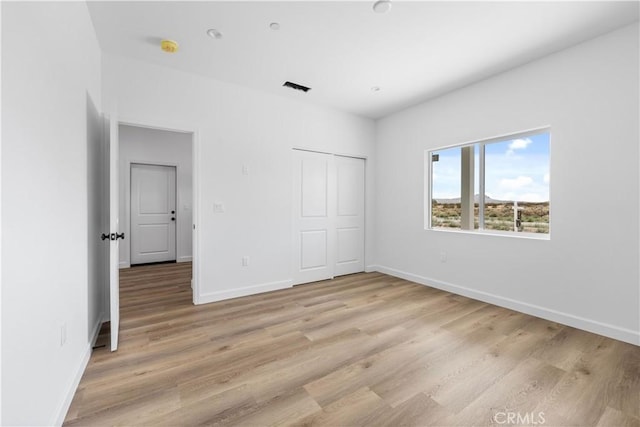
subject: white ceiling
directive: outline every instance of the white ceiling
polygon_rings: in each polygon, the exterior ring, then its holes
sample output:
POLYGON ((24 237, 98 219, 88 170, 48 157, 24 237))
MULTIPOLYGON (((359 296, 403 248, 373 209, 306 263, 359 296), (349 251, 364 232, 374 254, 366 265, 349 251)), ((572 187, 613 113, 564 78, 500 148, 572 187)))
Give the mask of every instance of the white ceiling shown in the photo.
POLYGON ((106 52, 166 66, 370 117, 377 118, 591 38, 638 20, 639 2, 467 2, 445 1, 438 2, 394 1, 392 9, 386 14, 373 13, 371 0, 354 1, 299 1, 271 2, 267 1, 133 2, 89 2, 89 8, 101 47, 106 52), (173 55, 162 52, 158 44, 162 38, 174 39, 180 43, 180 51, 173 55), (287 80, 309 86, 313 89, 305 94, 281 86, 287 80), (211 27, 223 32, 223 39, 215 40, 205 33, 211 27), (279 22, 282 28, 275 32, 268 27, 271 22, 279 22), (381 91, 373 92, 372 86, 379 86, 381 91))

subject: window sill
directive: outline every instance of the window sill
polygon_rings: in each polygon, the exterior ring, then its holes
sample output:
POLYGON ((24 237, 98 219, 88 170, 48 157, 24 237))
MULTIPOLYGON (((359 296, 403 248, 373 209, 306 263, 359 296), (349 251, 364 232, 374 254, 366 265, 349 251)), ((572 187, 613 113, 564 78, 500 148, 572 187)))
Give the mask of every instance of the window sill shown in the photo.
POLYGON ((498 231, 496 230, 466 230, 458 229, 436 228, 427 228, 424 230, 428 231, 459 234, 479 235, 504 237, 520 239, 543 240, 550 240, 550 234, 539 233, 521 232, 498 231))

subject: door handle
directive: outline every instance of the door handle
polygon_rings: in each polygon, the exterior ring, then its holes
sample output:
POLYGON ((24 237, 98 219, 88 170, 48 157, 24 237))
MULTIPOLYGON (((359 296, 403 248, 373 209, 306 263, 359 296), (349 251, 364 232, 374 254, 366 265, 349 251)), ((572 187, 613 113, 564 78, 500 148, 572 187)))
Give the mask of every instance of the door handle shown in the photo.
POLYGON ((175 217, 172 217, 171 220, 174 221, 175 221, 175 217))
POLYGON ((175 214, 175 210, 173 210, 172 209, 171 214, 175 214))

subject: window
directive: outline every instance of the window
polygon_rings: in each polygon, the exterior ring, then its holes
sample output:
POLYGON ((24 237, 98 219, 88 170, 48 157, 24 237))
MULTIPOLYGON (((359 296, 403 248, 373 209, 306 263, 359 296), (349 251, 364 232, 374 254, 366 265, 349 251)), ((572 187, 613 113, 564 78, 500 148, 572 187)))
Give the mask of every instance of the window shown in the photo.
POLYGON ((548 129, 516 134, 427 152, 428 188, 427 228, 439 230, 463 230, 503 234, 537 235, 542 237, 549 234, 549 170, 550 134, 548 129))

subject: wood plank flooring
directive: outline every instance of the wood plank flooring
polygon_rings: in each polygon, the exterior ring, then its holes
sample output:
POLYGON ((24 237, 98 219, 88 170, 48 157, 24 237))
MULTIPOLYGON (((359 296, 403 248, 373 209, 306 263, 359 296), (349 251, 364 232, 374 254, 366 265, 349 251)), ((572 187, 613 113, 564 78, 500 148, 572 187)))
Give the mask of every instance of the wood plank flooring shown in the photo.
MULTIPOLYGON (((640 347, 625 343, 377 273, 359 274, 254 296, 198 306, 191 305, 190 263, 136 267, 121 271, 121 342, 116 354, 102 348, 94 351, 68 413, 64 425, 144 425, 189 426, 193 425, 402 426, 454 426, 515 425, 640 427, 640 347)), ((98 341, 108 342, 107 328, 98 341)))

